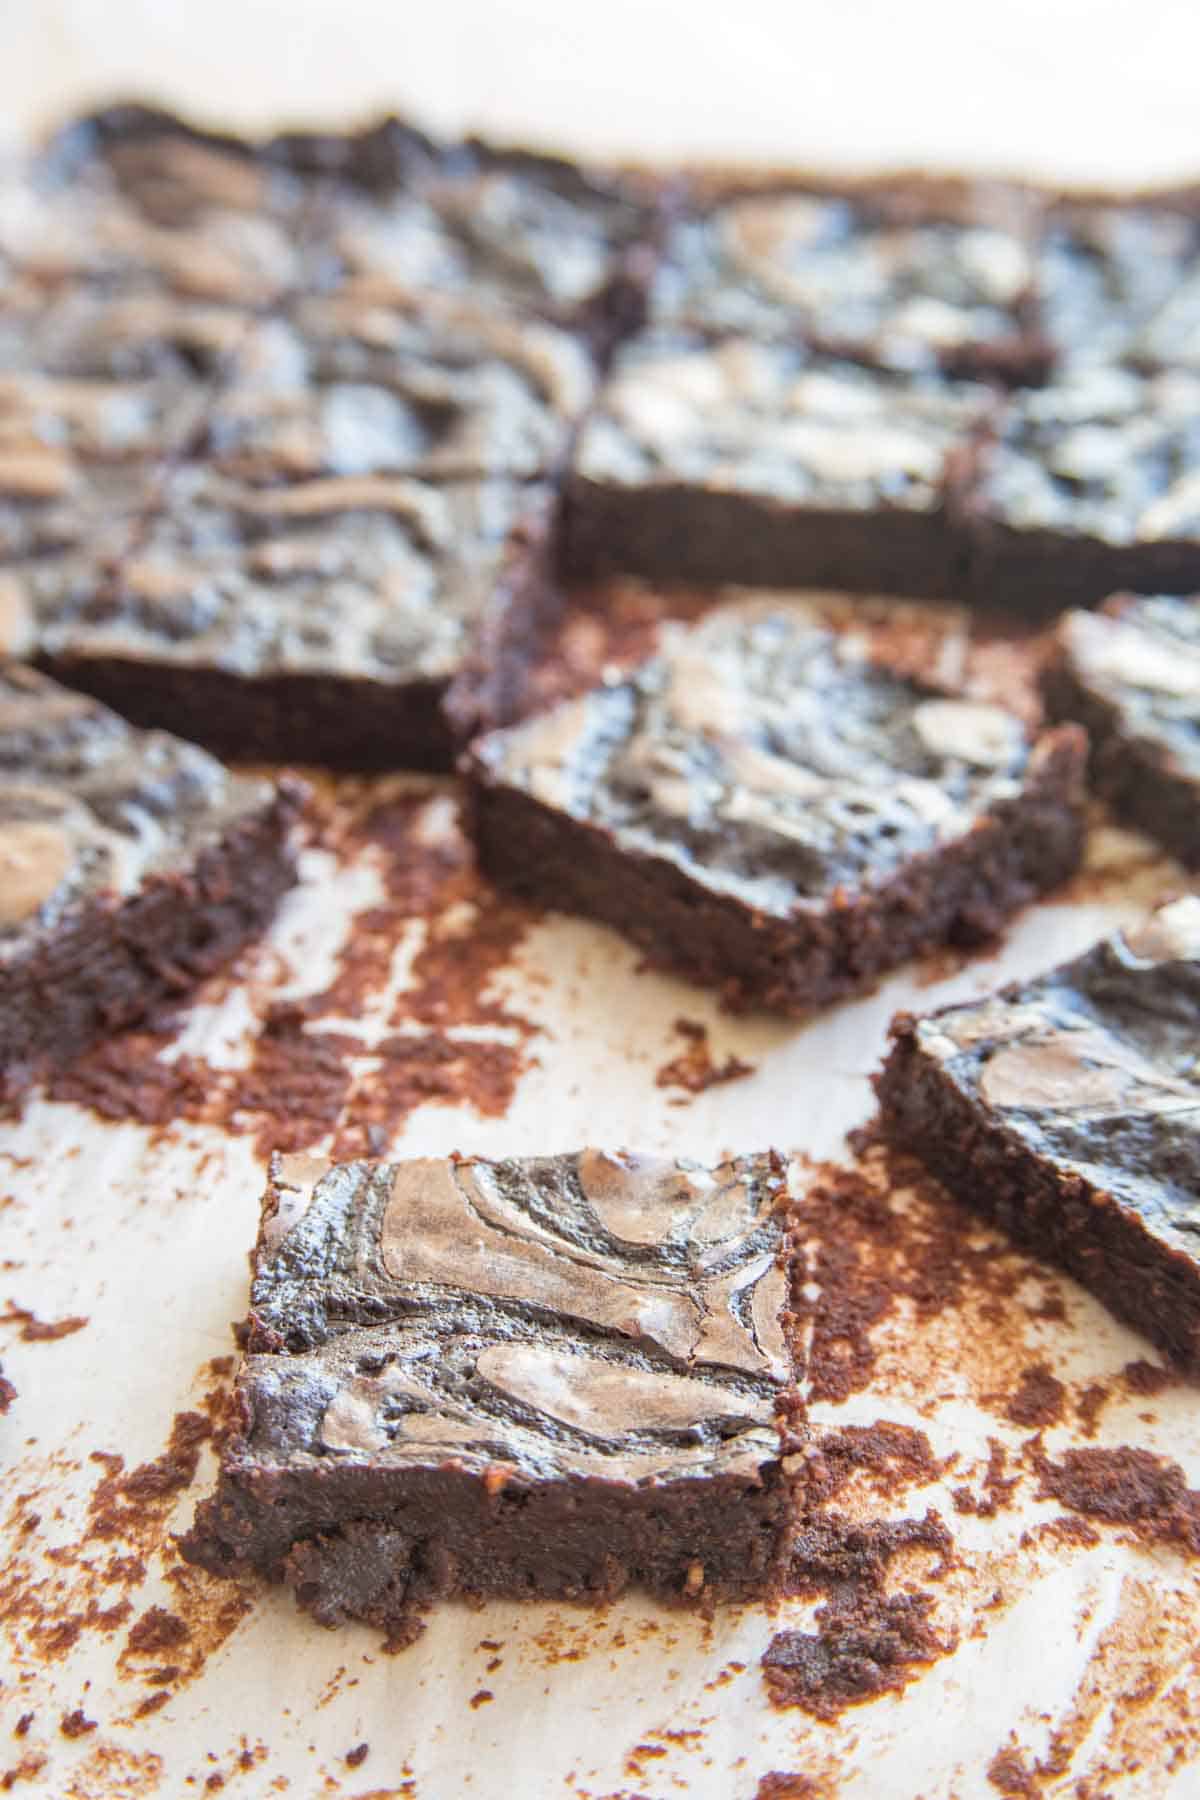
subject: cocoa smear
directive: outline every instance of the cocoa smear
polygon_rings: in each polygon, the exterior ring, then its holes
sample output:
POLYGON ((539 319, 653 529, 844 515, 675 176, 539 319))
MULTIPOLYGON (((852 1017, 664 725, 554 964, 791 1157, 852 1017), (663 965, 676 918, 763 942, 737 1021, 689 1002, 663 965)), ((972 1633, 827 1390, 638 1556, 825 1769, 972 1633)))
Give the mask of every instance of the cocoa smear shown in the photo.
POLYGON ((1038 1362, 1029 1366, 1023 1371, 1018 1388, 1011 1396, 1005 1408, 1006 1417, 1015 1424, 1032 1428, 1043 1428, 1060 1422, 1063 1413, 1066 1391, 1063 1384, 1055 1377, 1044 1363, 1038 1362))
POLYGON ((679 1054, 662 1065, 655 1075, 656 1085, 662 1088, 678 1088, 694 1095, 702 1093, 712 1087, 744 1078, 755 1073, 755 1066, 731 1054, 720 1064, 714 1062, 709 1044, 707 1028, 703 1023, 681 1018, 674 1020, 673 1031, 685 1040, 685 1047, 679 1054))
POLYGON ((182 1013, 103 1043, 49 1083, 51 1097, 89 1107, 107 1118, 160 1127, 187 1120, 253 1136, 259 1155, 304 1149, 326 1139, 339 1159, 382 1155, 415 1109, 425 1104, 468 1105, 486 1118, 504 1115, 524 1068, 535 1025, 486 991, 539 917, 532 909, 501 897, 481 878, 444 784, 357 780, 340 783, 325 796, 318 841, 344 861, 368 855, 386 889, 383 902, 357 913, 328 987, 312 995, 264 1004, 246 1068, 220 1069, 195 1056, 165 1057, 183 1025, 182 1013), (346 1029, 388 985, 397 948, 415 927, 424 927, 407 982, 372 1041, 346 1029))
POLYGON ((1037 1796, 1039 1789, 1033 1774, 1018 1751, 1008 1749, 997 1752, 987 1769, 987 1778, 990 1784, 1005 1796, 1011 1796, 1013 1800, 1023 1800, 1027 1796, 1037 1796))
POLYGON ((1035 1444, 1029 1457, 1040 1481, 1038 1498, 1053 1499, 1070 1511, 1106 1525, 1127 1528, 1142 1542, 1174 1545, 1190 1555, 1200 1555, 1200 1492, 1189 1488, 1181 1467, 1144 1449, 1128 1446, 1111 1449, 1090 1447, 1065 1451, 1057 1461, 1051 1459, 1035 1444))
POLYGON ((61 1735, 69 1739, 75 1739, 97 1730, 97 1721, 88 1718, 82 1708, 77 1708, 62 1717, 59 1728, 61 1735))
POLYGON ((71 1316, 55 1321, 44 1321, 38 1318, 34 1312, 10 1301, 0 1315, 0 1324, 16 1323, 20 1325, 19 1338, 26 1343, 57 1341, 84 1329, 90 1321, 86 1316, 71 1316))
POLYGON ((930 1620, 935 1598, 927 1591, 886 1592, 889 1566, 898 1552, 918 1549, 933 1553, 941 1560, 931 1578, 943 1573, 954 1548, 950 1535, 937 1512, 927 1511, 923 1518, 866 1524, 831 1516, 798 1531, 789 1574, 788 1590, 802 1597, 829 1596, 815 1614, 815 1632, 784 1630, 773 1637, 762 1659, 770 1699, 776 1707, 797 1707, 826 1722, 834 1720, 847 1707, 903 1690, 920 1671, 955 1646, 937 1634, 930 1620))
POLYGON ((1131 1394, 1141 1397, 1154 1397, 1175 1384, 1179 1378, 1169 1370, 1143 1359, 1138 1359, 1126 1364, 1121 1371, 1121 1380, 1131 1394))
MULTIPOLYGON (((800 1376, 813 1400, 841 1402, 872 1384, 879 1356, 879 1327, 898 1314, 915 1318, 917 1332, 941 1315, 956 1312, 981 1318, 997 1348, 1018 1338, 1019 1324, 1032 1309, 1017 1297, 1030 1266, 997 1236, 984 1233, 917 1162, 860 1133, 858 1161, 851 1164, 810 1164, 805 1190, 791 1212, 789 1238, 795 1253, 791 1332, 800 1376)), ((980 1329, 972 1322, 968 1341, 982 1341, 980 1329)))
POLYGON ((76 1537, 62 1544, 43 1536, 62 1480, 52 1461, 43 1486, 16 1494, 3 1525, 11 1550, 0 1573, 0 1626, 5 1631, 12 1666, 36 1680, 36 1671, 68 1657, 83 1637, 125 1641, 111 1653, 116 1674, 153 1690, 134 1708, 139 1717, 164 1706, 174 1690, 195 1677, 249 1609, 250 1601, 237 1585, 209 1578, 180 1564, 170 1528, 177 1501, 197 1476, 202 1449, 220 1436, 228 1413, 231 1358, 221 1357, 206 1365, 202 1373, 216 1378, 197 1408, 175 1416, 162 1454, 127 1470, 120 1455, 100 1449, 91 1455, 99 1469, 76 1537), (152 1604, 136 1617, 135 1596, 153 1574, 168 1583, 171 1605, 152 1604))

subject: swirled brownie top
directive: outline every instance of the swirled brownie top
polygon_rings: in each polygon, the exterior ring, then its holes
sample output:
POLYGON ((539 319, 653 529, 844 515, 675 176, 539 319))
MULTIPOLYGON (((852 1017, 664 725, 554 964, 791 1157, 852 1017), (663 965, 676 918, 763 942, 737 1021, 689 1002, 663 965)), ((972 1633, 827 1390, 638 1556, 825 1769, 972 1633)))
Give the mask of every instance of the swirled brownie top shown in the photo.
POLYGON ((1146 365, 1200 365, 1200 226, 1193 210, 1142 205, 1065 205, 1057 209, 1043 227, 1036 255, 1036 281, 1044 330, 1076 360, 1130 362, 1146 365))
POLYGON ((250 1421, 238 1458, 265 1462, 358 1459, 391 1468, 455 1460, 471 1470, 496 1464, 539 1478, 599 1475, 630 1482, 754 1469, 779 1453, 773 1400, 791 1371, 780 1318, 788 1294, 781 1228, 788 1181, 779 1157, 739 1157, 709 1170, 692 1163, 586 1150, 577 1154, 524 1160, 425 1159, 394 1165, 321 1165, 306 1157, 276 1160, 255 1260, 248 1354, 238 1384, 250 1421))
POLYGON ((1088 536, 1116 546, 1200 537, 1200 377, 1181 370, 1146 376, 1115 365, 1074 365, 1053 383, 1011 399, 996 442, 985 455, 974 504, 980 516, 1011 528, 1088 536))
MULTIPOLYGON (((1060 622, 1058 644, 1077 683, 1116 709, 1116 724, 1122 735, 1153 741, 1168 751, 1173 769, 1200 782, 1200 602, 1197 598, 1157 595, 1118 599, 1100 612, 1071 612, 1060 622)), ((1196 828, 1200 834, 1200 806, 1196 828)))
POLYGON ((587 403, 593 383, 592 362, 573 337, 544 323, 491 316, 466 305, 413 298, 377 285, 374 290, 309 297, 251 337, 236 358, 234 375, 207 415, 206 452, 213 466, 253 482, 370 472, 412 473, 440 479, 499 473, 527 476, 543 473, 562 460, 573 423, 587 403))
POLYGON ((1149 1228, 1195 1257, 1200 1241, 1200 897, 1192 896, 1167 905, 1137 927, 1127 928, 1034 982, 1007 988, 988 1000, 947 1008, 915 1023, 917 1048, 1036 1153, 1136 1210, 1149 1228))
POLYGON ((133 657, 152 662, 214 666, 241 676, 308 670, 389 680, 444 677, 455 668, 494 591, 511 530, 538 498, 536 491, 507 482, 435 486, 386 475, 328 477, 263 489, 229 481, 197 465, 176 472, 115 577, 101 590, 33 600, 42 647, 51 655, 133 657))
POLYGON ((827 628, 814 611, 794 600, 761 598, 721 607, 693 629, 668 635, 659 654, 631 673, 532 721, 484 739, 476 753, 490 780, 522 789, 539 801, 613 835, 624 850, 668 859, 712 888, 779 915, 887 877, 909 859, 969 832, 987 807, 1018 794, 1032 746, 1019 720, 999 708, 939 694, 873 660, 861 638, 827 628))
POLYGON ((0 960, 22 955, 56 932, 79 907, 95 899, 124 898, 138 889, 147 876, 190 866, 200 851, 239 819, 263 809, 273 791, 270 783, 235 777, 203 750, 161 732, 139 732, 99 703, 66 689, 26 667, 11 664, 0 670, 0 960))
MULTIPOLYGON (((961 219, 903 216, 896 205, 871 204, 868 199, 793 190, 739 195, 680 219, 669 232, 652 291, 651 316, 658 323, 767 336, 807 336, 831 348, 847 348, 897 369, 931 369, 970 350, 1014 348, 1025 336, 1033 269, 1027 232, 1015 218, 1011 225, 961 219)), ((1019 212, 1015 194, 1008 212, 1019 212)))
POLYGON ((652 334, 622 349, 581 437, 574 470, 585 481, 622 486, 673 484, 760 494, 795 505, 842 509, 897 508, 927 512, 940 504, 948 457, 989 413, 991 398, 980 386, 898 378, 818 356, 800 345, 731 338, 715 344, 695 335, 652 334))

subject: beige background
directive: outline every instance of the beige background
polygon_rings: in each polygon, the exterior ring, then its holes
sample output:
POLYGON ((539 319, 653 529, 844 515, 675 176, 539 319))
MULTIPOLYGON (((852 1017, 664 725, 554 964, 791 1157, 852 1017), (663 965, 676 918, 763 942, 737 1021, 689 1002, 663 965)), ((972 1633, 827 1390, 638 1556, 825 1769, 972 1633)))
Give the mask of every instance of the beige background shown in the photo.
POLYGON ((686 153, 847 163, 964 161, 1076 178, 1147 179, 1200 171, 1196 70, 1200 63, 1200 7, 1192 0, 1012 0, 986 8, 974 0, 734 0, 611 0, 584 7, 575 0, 111 0, 0 0, 0 93, 9 127, 25 130, 87 99, 141 90, 210 116, 249 124, 302 117, 336 120, 388 106, 412 107, 446 129, 468 123, 582 147, 668 157, 686 153))

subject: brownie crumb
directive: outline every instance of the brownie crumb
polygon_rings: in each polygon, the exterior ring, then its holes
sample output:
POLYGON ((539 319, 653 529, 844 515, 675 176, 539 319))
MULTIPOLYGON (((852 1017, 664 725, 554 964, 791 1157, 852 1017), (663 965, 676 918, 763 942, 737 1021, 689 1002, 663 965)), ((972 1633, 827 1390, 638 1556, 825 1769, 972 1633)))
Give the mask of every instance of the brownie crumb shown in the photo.
POLYGON ((347 1752, 344 1760, 348 1767, 356 1768, 362 1765, 368 1757, 370 1747, 367 1742, 362 1742, 347 1752))
POLYGON ((1172 1543, 1192 1555, 1200 1554, 1200 1492, 1188 1488, 1182 1468, 1144 1449, 1126 1446, 1114 1449, 1088 1448, 1067 1450, 1057 1463, 1037 1450, 1032 1459, 1041 1484, 1038 1498, 1053 1498, 1067 1509, 1103 1523, 1130 1528, 1143 1542, 1172 1543))
POLYGON ((1062 1416, 1065 1394, 1064 1386, 1050 1371, 1045 1364, 1041 1362, 1028 1366, 1023 1372, 1018 1386, 1005 1409, 1006 1415, 1013 1423, 1028 1427, 1045 1427, 1058 1423, 1062 1416))
POLYGON ((656 1085, 661 1088, 677 1088, 694 1095, 700 1094, 712 1087, 747 1077, 755 1073, 755 1066, 731 1054, 720 1064, 714 1062, 709 1044, 707 1028, 703 1023, 678 1017, 672 1028, 685 1042, 685 1047, 679 1054, 661 1066, 655 1076, 656 1085))
POLYGON ((889 1564, 900 1551, 919 1547, 939 1556, 938 1575, 952 1553, 952 1539, 939 1515, 930 1510, 923 1518, 864 1525, 833 1516, 799 1530, 787 1588, 798 1597, 829 1596, 815 1616, 816 1632, 783 1631, 774 1636, 761 1659, 771 1701, 777 1707, 797 1706, 821 1720, 832 1721, 846 1708, 904 1688, 920 1669, 954 1647, 936 1634, 929 1618, 935 1601, 927 1592, 885 1593, 889 1564))
POLYGON ((71 1316, 55 1321, 42 1321, 30 1310, 10 1302, 0 1317, 0 1323, 16 1323, 20 1325, 19 1337, 25 1343, 57 1341, 86 1328, 90 1321, 87 1316, 71 1316))
POLYGON ((468 1704, 474 1710, 494 1700, 494 1695, 492 1691, 485 1689, 479 1689, 470 1699, 468 1704))
POLYGON ((131 1627, 127 1640, 127 1649, 141 1655, 155 1655, 187 1641, 191 1634, 190 1629, 186 1622, 176 1614, 158 1605, 153 1605, 131 1627))
POLYGON ((97 1721, 87 1718, 82 1708, 77 1708, 62 1717, 60 1724, 61 1735, 69 1739, 76 1739, 97 1729, 97 1721))
POLYGON ((754 1800, 823 1800, 823 1791, 813 1779, 802 1774, 772 1771, 761 1777, 755 1792, 754 1800))
POLYGON ((14 1729, 14 1736, 21 1737, 27 1735, 35 1717, 34 1713, 30 1711, 21 1715, 14 1729))
POLYGON ((1137 1359, 1126 1364, 1121 1372, 1121 1379, 1130 1392, 1140 1397, 1151 1397, 1156 1396, 1172 1385, 1175 1378, 1170 1370, 1143 1359, 1137 1359))
POLYGON ((997 1753, 987 1768, 987 1778, 990 1784, 1002 1794, 1016 1800, 1023 1800, 1027 1796, 1037 1796, 1039 1789, 1023 1759, 1016 1750, 1007 1749, 997 1753))

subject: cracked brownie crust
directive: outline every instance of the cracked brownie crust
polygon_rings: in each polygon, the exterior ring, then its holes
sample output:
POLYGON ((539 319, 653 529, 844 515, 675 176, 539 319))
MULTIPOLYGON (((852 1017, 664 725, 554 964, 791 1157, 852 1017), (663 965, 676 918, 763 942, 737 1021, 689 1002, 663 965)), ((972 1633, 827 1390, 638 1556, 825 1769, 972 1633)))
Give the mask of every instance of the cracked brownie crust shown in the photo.
POLYGON ((786 1304, 785 1169, 776 1156, 738 1158, 714 1168, 590 1150, 533 1160, 458 1159, 332 1166, 300 1158, 275 1160, 256 1251, 246 1354, 237 1380, 238 1431, 224 1451, 217 1494, 201 1505, 184 1554, 221 1574, 249 1566, 293 1585, 299 1602, 326 1624, 361 1616, 403 1638, 432 1599, 458 1594, 605 1600, 631 1583, 673 1601, 769 1594, 782 1575, 789 1533, 789 1489, 775 1405, 791 1374, 781 1315, 786 1304))
POLYGON ((891 1138, 920 1157, 963 1201, 990 1216, 1031 1250, 1063 1266, 1115 1313, 1187 1366, 1200 1366, 1200 1068, 1200 898, 1190 897, 1171 904, 1034 982, 1009 986, 987 1000, 946 1008, 919 1019, 903 1014, 892 1025, 893 1046, 877 1083, 884 1127, 891 1138))

